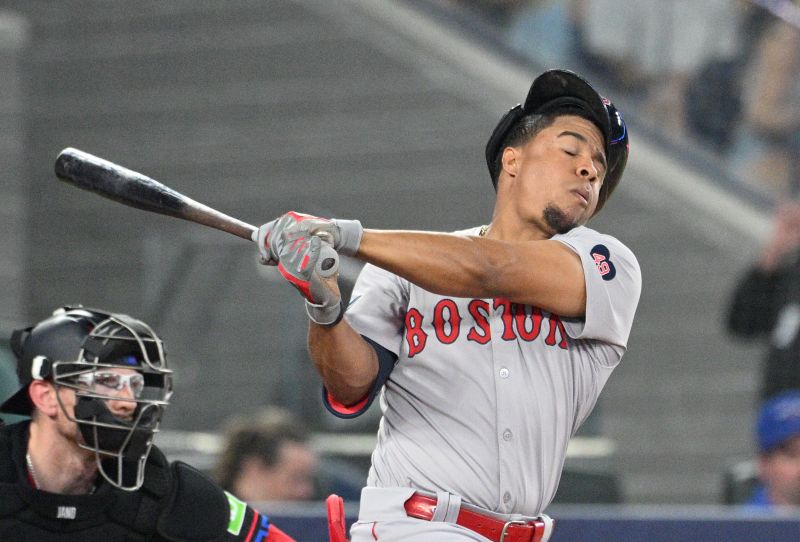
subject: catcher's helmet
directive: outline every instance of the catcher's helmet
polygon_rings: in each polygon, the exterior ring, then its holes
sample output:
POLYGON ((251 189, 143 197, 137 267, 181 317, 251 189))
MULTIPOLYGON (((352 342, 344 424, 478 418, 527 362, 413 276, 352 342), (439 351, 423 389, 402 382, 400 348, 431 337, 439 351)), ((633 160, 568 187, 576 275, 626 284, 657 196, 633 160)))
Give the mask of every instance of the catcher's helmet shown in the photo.
POLYGON ((599 128, 604 138, 606 159, 608 165, 606 175, 600 192, 595 214, 600 210, 619 182, 627 161, 629 146, 628 132, 621 114, 609 100, 601 96, 588 82, 578 75, 568 70, 549 70, 537 77, 532 84, 524 104, 515 106, 502 117, 487 142, 485 153, 488 168, 496 190, 497 174, 495 168, 496 158, 503 149, 503 144, 514 125, 525 116, 536 113, 544 114, 564 109, 579 109, 587 114, 599 128))
POLYGON ((58 388, 66 387, 76 391, 76 400, 73 417, 65 408, 60 394, 56 394, 61 409, 70 420, 77 423, 84 441, 78 445, 95 453, 99 470, 105 479, 121 489, 137 490, 144 481, 144 465, 152 445, 152 441, 172 392, 171 372, 167 367, 162 341, 146 323, 128 316, 77 306, 58 309, 48 318, 29 328, 13 331, 10 345, 17 359, 21 388, 0 406, 0 412, 28 415, 34 408, 27 390, 33 379, 50 381, 58 388), (115 417, 105 403, 109 400, 136 402, 136 406, 130 421, 115 417), (116 383, 108 383, 120 369, 135 370, 135 386, 129 377, 116 378, 116 383), (126 385, 132 389, 128 399, 114 394, 114 384, 120 390, 126 385))

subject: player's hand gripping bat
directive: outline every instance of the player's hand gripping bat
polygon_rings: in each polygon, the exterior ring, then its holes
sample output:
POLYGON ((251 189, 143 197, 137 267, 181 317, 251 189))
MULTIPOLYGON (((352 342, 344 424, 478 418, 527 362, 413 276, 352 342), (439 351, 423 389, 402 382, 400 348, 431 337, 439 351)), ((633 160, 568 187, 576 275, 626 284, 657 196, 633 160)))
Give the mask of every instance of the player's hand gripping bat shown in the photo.
POLYGON ((129 206, 194 222, 227 232, 248 240, 256 241, 257 228, 202 204, 146 176, 88 153, 72 148, 67 148, 59 153, 55 163, 55 172, 58 178, 77 187, 84 189, 129 206))

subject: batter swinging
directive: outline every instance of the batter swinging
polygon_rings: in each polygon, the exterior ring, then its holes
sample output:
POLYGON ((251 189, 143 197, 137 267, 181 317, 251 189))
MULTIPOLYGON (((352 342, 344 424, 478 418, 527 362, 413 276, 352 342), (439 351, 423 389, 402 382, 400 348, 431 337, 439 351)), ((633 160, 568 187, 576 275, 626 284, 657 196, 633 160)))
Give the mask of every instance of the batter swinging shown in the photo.
POLYGON ((535 79, 524 105, 516 106, 501 119, 486 147, 486 159, 498 195, 491 225, 451 233, 370 230, 351 220, 329 220, 291 212, 259 228, 259 245, 264 263, 278 264, 282 274, 304 294, 310 319, 309 352, 324 382, 326 405, 340 417, 360 415, 379 393, 383 415, 366 488, 362 492, 359 520, 351 529, 352 541, 543 541, 549 538, 553 523, 543 512, 556 493, 569 439, 590 413, 606 381, 624 353, 641 290, 640 268, 632 252, 616 239, 584 226, 603 205, 620 180, 628 155, 628 135, 620 113, 582 78, 569 71, 551 70, 535 79), (341 305, 335 265, 338 253, 366 261, 345 313, 341 305))

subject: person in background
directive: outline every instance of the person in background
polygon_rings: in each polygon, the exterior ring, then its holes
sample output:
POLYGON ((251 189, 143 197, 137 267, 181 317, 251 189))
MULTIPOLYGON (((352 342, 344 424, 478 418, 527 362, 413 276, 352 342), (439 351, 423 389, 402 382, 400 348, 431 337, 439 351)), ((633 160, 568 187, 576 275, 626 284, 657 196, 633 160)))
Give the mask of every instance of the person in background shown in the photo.
POLYGON ((768 339, 769 346, 762 370, 761 399, 766 399, 788 389, 800 389, 800 201, 780 203, 776 211, 773 232, 764 246, 758 259, 746 272, 734 289, 729 309, 727 327, 732 334, 749 340, 768 339))
POLYGON ((235 418, 228 422, 223 450, 216 471, 216 477, 223 488, 247 502, 282 501, 308 501, 315 497, 315 477, 318 459, 308 443, 308 437, 301 423, 287 411, 274 407, 269 407, 255 416, 235 418))
POLYGON ((757 440, 759 448, 758 468, 760 483, 747 504, 757 506, 800 506, 800 388, 784 392, 764 402, 761 408, 757 423, 757 440))
MULTIPOLYGON (((773 18, 756 44, 743 78, 744 89, 743 119, 738 128, 732 154, 733 166, 743 179, 762 189, 783 195, 795 189, 800 170, 797 150, 800 145, 800 29, 780 18, 773 18)), ((788 13, 800 13, 800 0, 785 3, 784 9, 788 13)))

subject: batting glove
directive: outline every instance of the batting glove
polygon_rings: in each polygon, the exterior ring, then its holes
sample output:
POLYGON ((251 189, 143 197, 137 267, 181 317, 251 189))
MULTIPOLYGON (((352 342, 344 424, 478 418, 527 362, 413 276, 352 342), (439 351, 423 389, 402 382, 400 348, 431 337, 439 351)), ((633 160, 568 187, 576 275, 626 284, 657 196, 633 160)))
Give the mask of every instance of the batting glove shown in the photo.
POLYGON ((277 219, 260 226, 255 239, 258 245, 261 256, 261 262, 267 265, 276 265, 286 235, 293 234, 299 232, 317 236, 332 246, 340 255, 353 256, 357 253, 363 233, 363 228, 358 220, 327 219, 291 211, 277 219))
MULTIPOLYGON (((254 236, 254 240, 257 244, 260 257, 260 263, 264 265, 278 265, 278 250, 272 250, 273 240, 277 241, 279 236, 278 233, 285 227, 288 222, 286 219, 288 215, 284 215, 279 218, 266 223, 260 226, 254 236)), ((275 245, 277 249, 277 243, 275 245)))
POLYGON ((344 310, 337 282, 339 261, 337 252, 317 236, 303 232, 287 232, 278 259, 278 269, 282 276, 294 286, 305 298, 305 306, 308 317, 317 324, 325 326, 333 326, 341 320, 344 310))

